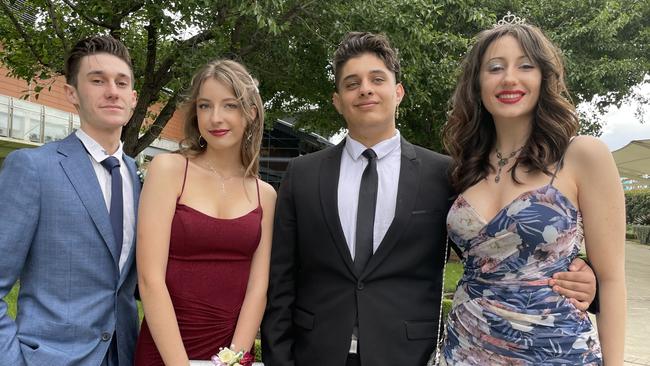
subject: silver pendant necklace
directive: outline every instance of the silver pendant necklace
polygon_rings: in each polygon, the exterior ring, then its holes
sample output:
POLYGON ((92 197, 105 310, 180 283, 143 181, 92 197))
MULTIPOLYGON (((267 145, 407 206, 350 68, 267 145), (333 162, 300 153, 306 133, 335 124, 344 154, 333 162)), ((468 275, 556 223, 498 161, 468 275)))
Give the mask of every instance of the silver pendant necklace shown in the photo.
POLYGON ((495 177, 495 183, 499 183, 500 181, 500 175, 504 166, 508 164, 509 160, 514 157, 523 149, 523 146, 508 154, 505 158, 503 155, 497 148, 495 148, 496 152, 496 156, 498 160, 497 165, 497 173, 495 177))
MULTIPOLYGON (((213 166, 210 162, 206 160, 207 168, 220 178, 221 186, 221 191, 222 193, 226 193, 226 185, 225 187, 226 182, 230 180, 239 176, 239 175, 236 174, 228 177, 226 177, 222 174, 216 169, 213 166)), ((240 168, 240 172, 243 172, 243 168, 240 168)))

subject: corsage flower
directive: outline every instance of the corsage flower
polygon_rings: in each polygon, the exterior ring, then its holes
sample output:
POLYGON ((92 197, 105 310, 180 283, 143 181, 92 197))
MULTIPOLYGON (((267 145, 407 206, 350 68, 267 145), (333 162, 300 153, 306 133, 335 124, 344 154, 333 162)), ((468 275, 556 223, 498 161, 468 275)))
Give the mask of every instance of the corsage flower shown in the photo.
POLYGON ((231 349, 235 349, 235 345, 231 345, 231 347, 222 347, 218 353, 211 358, 212 363, 216 366, 251 366, 255 358, 248 352, 240 351, 236 352, 231 349))

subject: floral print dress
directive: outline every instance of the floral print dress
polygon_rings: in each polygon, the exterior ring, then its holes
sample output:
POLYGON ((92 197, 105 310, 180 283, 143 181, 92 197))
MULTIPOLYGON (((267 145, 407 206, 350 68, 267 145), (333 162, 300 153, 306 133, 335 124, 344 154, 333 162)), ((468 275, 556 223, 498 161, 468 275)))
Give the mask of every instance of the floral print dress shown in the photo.
POLYGON ((452 309, 447 321, 447 334, 443 349, 443 361, 450 365, 600 365, 602 356, 597 333, 586 313, 577 309, 569 300, 553 292, 547 282, 555 272, 565 271, 578 253, 583 239, 581 214, 567 198, 553 186, 552 181, 547 185, 524 193, 498 212, 491 221, 482 218, 460 194, 449 211, 447 222, 449 236, 463 251, 465 269, 455 294, 452 309))

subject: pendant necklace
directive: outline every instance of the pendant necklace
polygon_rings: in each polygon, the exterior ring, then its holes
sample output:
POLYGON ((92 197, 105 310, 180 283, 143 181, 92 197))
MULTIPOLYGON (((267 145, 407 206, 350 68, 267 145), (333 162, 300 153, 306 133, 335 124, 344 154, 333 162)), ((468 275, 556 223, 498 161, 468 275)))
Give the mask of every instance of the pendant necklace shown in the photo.
POLYGON ((523 146, 508 154, 505 158, 503 155, 497 148, 495 148, 496 152, 496 156, 498 160, 497 165, 497 173, 495 177, 495 183, 499 183, 500 179, 500 175, 504 166, 508 164, 509 160, 519 153, 523 148, 523 146))
MULTIPOLYGON (((226 193, 225 183, 230 180, 234 178, 238 177, 238 175, 234 175, 227 177, 226 177, 222 174, 216 169, 213 166, 210 162, 206 160, 207 168, 219 177, 221 182, 221 191, 222 193, 226 193)), ((240 168, 240 172, 242 172, 244 168, 240 168)))

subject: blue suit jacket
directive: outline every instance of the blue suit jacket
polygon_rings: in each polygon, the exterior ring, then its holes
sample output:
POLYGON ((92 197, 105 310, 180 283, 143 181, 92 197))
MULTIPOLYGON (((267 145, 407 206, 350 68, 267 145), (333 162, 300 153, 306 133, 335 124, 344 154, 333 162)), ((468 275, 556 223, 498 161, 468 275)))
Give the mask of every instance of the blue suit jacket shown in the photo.
MULTIPOLYGON (((16 281, 20 280, 17 317, 15 323, 7 314, 7 304, 0 300, 0 365, 98 365, 103 361, 115 330, 120 365, 131 365, 138 328, 138 317, 134 293, 137 278, 134 261, 134 245, 121 274, 118 268, 119 253, 111 253, 113 237, 109 216, 99 184, 86 151, 76 136, 70 135, 65 139, 33 149, 18 150, 7 156, 0 174, 0 297, 4 298, 16 281)), ((134 203, 137 208, 140 188, 134 161, 124 156, 134 184, 134 203)))

